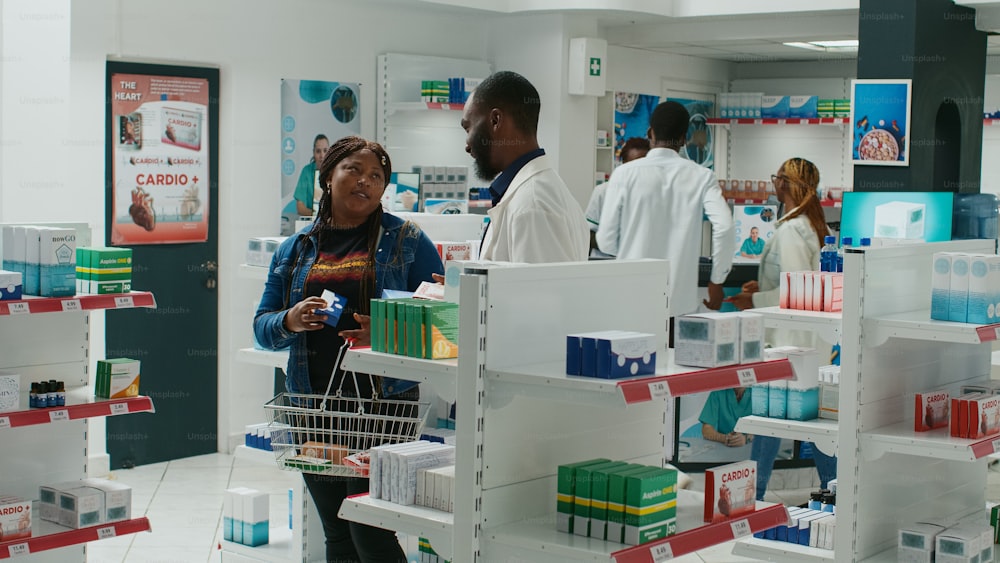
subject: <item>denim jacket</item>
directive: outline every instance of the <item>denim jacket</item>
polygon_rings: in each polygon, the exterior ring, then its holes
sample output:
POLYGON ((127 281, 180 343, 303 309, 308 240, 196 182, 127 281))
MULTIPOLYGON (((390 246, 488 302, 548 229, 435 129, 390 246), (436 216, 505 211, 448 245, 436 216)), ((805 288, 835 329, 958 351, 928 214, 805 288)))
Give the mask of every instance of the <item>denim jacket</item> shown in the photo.
MULTIPOLYGON (((286 390, 291 393, 312 394, 307 363, 306 334, 289 332, 284 326, 284 318, 291 306, 302 299, 306 279, 317 255, 317 236, 309 234, 310 226, 283 241, 273 257, 260 304, 254 319, 254 333, 258 344, 269 349, 290 349, 286 375, 286 390)), ((413 224, 387 213, 383 213, 375 267, 376 286, 374 295, 381 296, 383 289, 414 291, 422 281, 433 281, 431 273, 443 274, 443 266, 435 246, 427 236, 413 224)), ((395 395, 415 387, 418 383, 384 376, 381 380, 382 397, 395 395)))

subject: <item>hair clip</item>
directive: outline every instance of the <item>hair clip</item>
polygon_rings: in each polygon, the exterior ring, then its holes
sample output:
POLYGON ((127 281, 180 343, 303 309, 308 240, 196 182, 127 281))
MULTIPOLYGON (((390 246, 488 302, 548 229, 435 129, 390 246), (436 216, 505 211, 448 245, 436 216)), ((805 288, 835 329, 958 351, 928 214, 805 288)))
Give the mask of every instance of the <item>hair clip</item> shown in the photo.
POLYGON ((381 156, 381 163, 383 166, 386 165, 386 156, 382 155, 384 156, 381 156))

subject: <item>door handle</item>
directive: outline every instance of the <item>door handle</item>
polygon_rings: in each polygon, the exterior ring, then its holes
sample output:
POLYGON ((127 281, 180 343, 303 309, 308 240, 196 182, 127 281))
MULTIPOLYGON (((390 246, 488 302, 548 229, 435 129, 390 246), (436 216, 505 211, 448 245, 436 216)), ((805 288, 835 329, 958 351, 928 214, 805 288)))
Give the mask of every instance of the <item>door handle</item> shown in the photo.
POLYGON ((209 272, 213 272, 217 271, 218 267, 217 262, 212 260, 201 263, 201 268, 209 272))

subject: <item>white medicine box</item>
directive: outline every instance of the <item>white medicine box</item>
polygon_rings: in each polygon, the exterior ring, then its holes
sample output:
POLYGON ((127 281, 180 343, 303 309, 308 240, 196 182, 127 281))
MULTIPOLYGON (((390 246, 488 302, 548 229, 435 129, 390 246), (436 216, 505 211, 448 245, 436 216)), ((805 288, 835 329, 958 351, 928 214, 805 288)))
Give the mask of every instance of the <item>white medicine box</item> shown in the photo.
POLYGON ((901 201, 894 201, 876 206, 874 222, 874 236, 882 238, 909 239, 922 239, 924 235, 924 225, 926 204, 901 201))
POLYGON ((729 313, 702 313, 680 316, 675 319, 675 362, 680 365, 711 368, 739 364, 739 354, 737 350, 739 323, 739 316, 729 313))

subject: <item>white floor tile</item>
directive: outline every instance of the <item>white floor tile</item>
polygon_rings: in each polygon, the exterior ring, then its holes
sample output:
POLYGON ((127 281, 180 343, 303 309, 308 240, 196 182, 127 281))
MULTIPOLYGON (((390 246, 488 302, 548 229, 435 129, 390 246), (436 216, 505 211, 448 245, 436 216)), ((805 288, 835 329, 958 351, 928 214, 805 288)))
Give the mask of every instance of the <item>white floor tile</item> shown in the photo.
POLYGON ((189 457, 170 461, 170 466, 176 468, 200 468, 223 467, 232 467, 233 456, 228 454, 215 453, 189 457))
MULTIPOLYGON (((126 555, 129 550, 128 544, 121 546, 117 546, 97 545, 98 541, 87 546, 87 563, 122 563, 125 559, 126 555)), ((98 543, 104 543, 103 541, 98 543)))
MULTIPOLYGON (((92 548, 127 548, 132 542, 136 534, 125 534, 93 542, 88 542, 88 549, 92 548)), ((133 513, 133 517, 141 516, 141 514, 133 513)))
POLYGON ((224 495, 224 491, 220 490, 217 494, 199 494, 195 495, 175 494, 157 494, 152 500, 147 511, 147 513, 162 509, 173 510, 180 510, 189 509, 195 506, 214 509, 218 506, 221 510, 224 495))
POLYGON ((162 477, 168 466, 168 462, 162 462, 153 464, 139 466, 129 469, 120 469, 112 471, 111 478, 119 480, 124 483, 131 484, 143 481, 153 481, 158 482, 162 477))
POLYGON ((230 478, 232 470, 231 466, 217 466, 197 468, 195 467, 176 467, 171 464, 164 473, 162 481, 166 483, 191 483, 193 484, 205 482, 225 484, 230 478))
POLYGON ((208 560, 210 552, 207 548, 161 548, 153 550, 138 550, 132 549, 126 556, 125 563, 199 563, 208 560))
POLYGON ((735 542, 732 541, 721 544, 699 551, 698 554, 704 563, 725 563, 752 562, 757 560, 734 555, 732 552, 733 546, 735 542))
POLYGON ((151 533, 137 535, 131 546, 130 554, 137 551, 144 551, 150 548, 196 548, 205 550, 203 555, 207 558, 209 548, 215 537, 215 526, 199 527, 155 524, 151 533))
POLYGON ((210 529, 214 530, 218 525, 221 517, 222 509, 221 503, 218 508, 204 507, 193 507, 189 510, 161 509, 149 512, 147 515, 155 532, 162 527, 186 527, 210 529))

